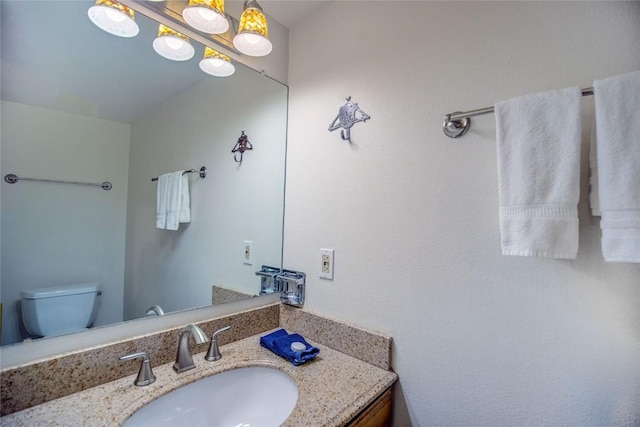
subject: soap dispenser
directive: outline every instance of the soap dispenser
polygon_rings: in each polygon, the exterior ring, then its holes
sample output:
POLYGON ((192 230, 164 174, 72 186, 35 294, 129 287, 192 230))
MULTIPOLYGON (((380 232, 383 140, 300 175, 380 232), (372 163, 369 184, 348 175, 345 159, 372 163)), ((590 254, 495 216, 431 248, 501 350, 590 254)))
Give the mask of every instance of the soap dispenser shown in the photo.
POLYGON ((276 281, 278 282, 278 286, 282 289, 281 300, 283 303, 297 307, 303 307, 305 296, 305 283, 306 277, 305 273, 296 271, 282 270, 284 271, 276 276, 276 281))

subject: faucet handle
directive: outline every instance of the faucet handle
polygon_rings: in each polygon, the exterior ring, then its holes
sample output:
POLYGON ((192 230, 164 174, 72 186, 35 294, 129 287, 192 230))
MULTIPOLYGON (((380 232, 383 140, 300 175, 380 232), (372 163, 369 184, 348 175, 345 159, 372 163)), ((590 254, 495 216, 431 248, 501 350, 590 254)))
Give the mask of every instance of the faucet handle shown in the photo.
POLYGON ((154 375, 150 364, 150 360, 147 352, 139 352, 122 356, 118 359, 123 361, 132 359, 141 358, 142 362, 137 377, 134 381, 134 385, 139 386, 146 386, 152 384, 156 379, 155 375, 154 375))
POLYGON ((205 360, 210 361, 214 361, 218 360, 222 357, 219 350, 217 339, 217 335, 221 333, 230 329, 230 326, 228 326, 215 331, 212 335, 210 344, 206 357, 205 355, 205 360))

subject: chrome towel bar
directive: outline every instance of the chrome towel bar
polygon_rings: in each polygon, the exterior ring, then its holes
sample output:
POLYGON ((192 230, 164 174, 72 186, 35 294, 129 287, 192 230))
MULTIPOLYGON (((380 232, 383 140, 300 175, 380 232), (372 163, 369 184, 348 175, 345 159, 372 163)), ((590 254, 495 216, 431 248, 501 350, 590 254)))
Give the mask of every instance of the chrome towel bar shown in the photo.
MULTIPOLYGON (((199 171, 195 170, 196 169, 185 170, 183 173, 183 175, 189 173, 194 173, 199 172, 199 176, 204 179, 206 177, 207 173, 207 168, 204 166, 202 166, 199 171)), ((151 178, 151 181, 157 181, 158 179, 158 177, 154 177, 156 178, 151 178)))
POLYGON ((69 184, 91 186, 97 186, 107 191, 111 189, 112 185, 110 182, 106 181, 102 183, 96 183, 75 181, 59 180, 47 179, 35 178, 19 177, 14 174, 7 174, 4 178, 5 182, 10 184, 14 184, 20 181, 28 181, 41 182, 52 183, 69 184))
MULTIPOLYGON (((469 129, 471 122, 470 118, 476 116, 494 113, 494 107, 486 107, 464 112, 459 111, 447 114, 444 119, 443 126, 443 131, 445 135, 451 138, 457 138, 463 136, 469 129)), ((593 87, 582 89, 582 96, 588 96, 593 95, 593 87)))

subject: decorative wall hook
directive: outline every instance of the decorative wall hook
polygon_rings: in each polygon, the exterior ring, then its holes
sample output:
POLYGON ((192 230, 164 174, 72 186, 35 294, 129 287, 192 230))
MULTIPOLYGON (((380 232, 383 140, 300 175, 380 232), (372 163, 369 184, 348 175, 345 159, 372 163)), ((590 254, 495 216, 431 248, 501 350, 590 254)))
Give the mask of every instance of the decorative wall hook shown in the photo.
POLYGON ((234 153, 234 160, 239 163, 242 163, 243 157, 243 153, 248 150, 252 150, 253 148, 251 144, 248 139, 248 136, 242 131, 241 135, 238 140, 231 152, 234 153), (238 161, 236 152, 240 152, 240 157, 238 161))
POLYGON ((339 128, 344 128, 341 131, 341 138, 346 141, 350 141, 350 128, 356 123, 365 121, 371 118, 369 115, 359 108, 358 104, 351 101, 351 95, 346 100, 346 104, 341 107, 337 116, 330 125, 328 129, 329 131, 333 131, 339 128))

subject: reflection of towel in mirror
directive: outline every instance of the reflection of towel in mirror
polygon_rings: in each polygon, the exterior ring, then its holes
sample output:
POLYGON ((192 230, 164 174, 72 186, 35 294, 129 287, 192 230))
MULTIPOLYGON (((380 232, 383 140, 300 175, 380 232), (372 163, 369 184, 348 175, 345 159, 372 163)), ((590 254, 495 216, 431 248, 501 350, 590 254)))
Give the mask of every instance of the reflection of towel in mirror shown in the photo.
POLYGON ((181 176, 182 183, 181 188, 181 198, 179 216, 179 223, 189 223, 191 219, 190 205, 189 184, 189 175, 184 172, 181 176))
POLYGON ((158 179, 157 200, 156 228, 172 230, 178 230, 179 223, 185 223, 190 222, 190 204, 188 178, 181 170, 174 172, 160 175, 158 179))
POLYGON ((156 228, 161 229, 166 229, 167 212, 168 194, 168 188, 169 174, 163 174, 158 177, 157 184, 157 203, 156 224, 156 228))

